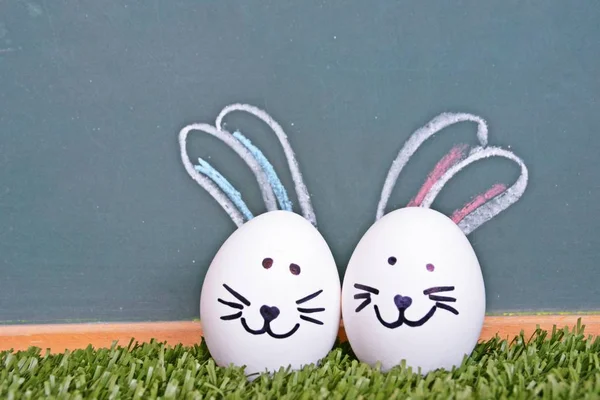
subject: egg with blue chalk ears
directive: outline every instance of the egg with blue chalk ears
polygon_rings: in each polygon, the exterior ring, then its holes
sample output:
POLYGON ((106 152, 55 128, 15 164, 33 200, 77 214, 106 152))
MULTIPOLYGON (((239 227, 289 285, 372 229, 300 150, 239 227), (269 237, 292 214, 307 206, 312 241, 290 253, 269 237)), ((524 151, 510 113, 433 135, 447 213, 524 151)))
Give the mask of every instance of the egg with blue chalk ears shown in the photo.
POLYGON ((450 218, 432 209, 419 207, 409 207, 393 211, 380 218, 364 235, 353 252, 345 273, 342 291, 342 317, 347 337, 354 352, 360 360, 372 365, 379 363, 384 372, 404 362, 415 372, 427 373, 440 368, 449 369, 461 365, 465 356, 470 355, 478 341, 484 321, 486 303, 484 282, 478 258, 465 234, 450 218))
POLYGON ((308 220, 293 212, 277 210, 259 215, 240 226, 221 246, 210 265, 202 287, 200 303, 200 313, 206 344, 217 365, 225 367, 231 365, 245 367, 245 373, 252 379, 262 372, 274 372, 282 368, 299 369, 306 365, 318 363, 333 347, 339 330, 341 285, 335 261, 327 244, 319 232, 308 220))

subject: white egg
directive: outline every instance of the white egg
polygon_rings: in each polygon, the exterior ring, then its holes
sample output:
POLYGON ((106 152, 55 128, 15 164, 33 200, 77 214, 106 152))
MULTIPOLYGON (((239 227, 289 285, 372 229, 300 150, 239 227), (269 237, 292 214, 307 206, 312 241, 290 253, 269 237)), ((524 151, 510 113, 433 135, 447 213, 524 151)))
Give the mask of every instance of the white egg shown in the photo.
POLYGON ((314 226, 300 215, 286 211, 273 211, 259 215, 238 228, 224 243, 212 261, 203 284, 200 302, 200 314, 205 340, 211 354, 218 366, 245 366, 245 372, 255 378, 258 373, 275 371, 281 368, 297 369, 309 364, 316 363, 332 349, 339 330, 341 285, 337 268, 331 252, 324 239, 314 226))
POLYGON ((379 361, 384 372, 404 361, 416 372, 420 369, 423 374, 439 368, 450 369, 461 364, 465 356, 470 354, 476 345, 482 328, 485 312, 485 290, 481 269, 475 253, 467 238, 453 221, 437 211, 418 207, 411 207, 393 211, 379 219, 361 239, 351 257, 344 278, 342 293, 342 319, 350 345, 360 360, 374 366, 379 361))

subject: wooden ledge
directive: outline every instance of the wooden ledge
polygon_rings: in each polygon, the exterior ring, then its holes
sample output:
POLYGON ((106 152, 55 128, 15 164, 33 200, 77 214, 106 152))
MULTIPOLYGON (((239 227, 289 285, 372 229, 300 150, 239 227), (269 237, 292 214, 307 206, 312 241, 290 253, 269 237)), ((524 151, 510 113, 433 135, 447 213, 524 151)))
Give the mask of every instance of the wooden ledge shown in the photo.
MULTIPOLYGON (((116 340, 122 345, 127 345, 132 338, 139 342, 148 342, 153 339, 173 345, 182 344, 187 346, 200 343, 202 331, 200 322, 186 321, 172 322, 126 323, 61 324, 43 325, 16 325, 0 326, 0 350, 24 350, 32 346, 49 349, 53 352, 62 352, 67 349, 71 350, 85 348, 90 344, 96 348, 110 347, 111 343, 116 340)), ((526 335, 531 335, 538 325, 545 330, 551 330, 554 324, 559 328, 576 326, 579 317, 586 326, 585 331, 586 335, 600 336, 600 315, 549 315, 539 316, 531 315, 529 316, 488 316, 485 320, 481 335, 480 340, 488 340, 497 334, 502 338, 511 339, 519 334, 522 329, 526 335)), ((347 339, 342 325, 339 336, 343 342, 347 339)))

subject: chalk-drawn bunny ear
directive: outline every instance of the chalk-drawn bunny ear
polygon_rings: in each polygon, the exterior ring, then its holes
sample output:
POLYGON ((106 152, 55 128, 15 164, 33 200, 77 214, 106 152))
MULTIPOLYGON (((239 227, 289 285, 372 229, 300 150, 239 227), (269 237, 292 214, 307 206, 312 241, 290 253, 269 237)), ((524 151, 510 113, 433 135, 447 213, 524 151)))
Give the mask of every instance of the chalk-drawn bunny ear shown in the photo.
POLYGON ((460 145, 456 146, 438 162, 415 197, 410 202, 407 206, 419 206, 429 208, 446 183, 454 176, 468 165, 476 161, 491 157, 502 157, 510 160, 518 164, 521 170, 520 176, 510 188, 500 184, 494 185, 482 195, 477 196, 460 209, 455 211, 451 217, 463 231, 467 235, 516 202, 522 195, 526 189, 528 178, 528 172, 527 168, 521 159, 509 151, 498 147, 487 147, 488 137, 487 125, 483 119, 475 115, 460 113, 443 113, 433 119, 426 125, 414 132, 402 148, 394 161, 384 184, 380 201, 378 206, 376 220, 382 217, 391 193, 400 173, 411 157, 424 142, 439 131, 458 122, 468 121, 477 122, 477 137, 480 145, 474 148, 466 155, 467 145, 460 145))
POLYGON ((213 126, 202 123, 196 123, 184 127, 179 134, 180 155, 184 166, 188 174, 215 199, 228 214, 235 224, 239 227, 245 222, 244 217, 248 219, 252 218, 239 193, 230 185, 228 181, 205 161, 200 158, 198 167, 194 167, 188 156, 186 143, 190 132, 195 131, 209 134, 216 137, 225 143, 237 153, 249 167, 257 178, 267 210, 271 211, 277 209, 275 197, 266 172, 248 148, 229 132, 218 129, 213 126))
POLYGON ((223 118, 228 114, 235 111, 242 111, 251 114, 264 122, 271 128, 277 137, 283 149, 294 184, 296 193, 301 210, 304 217, 316 226, 317 222, 308 191, 304 183, 295 155, 284 131, 280 124, 276 122, 273 118, 264 111, 254 106, 246 104, 232 104, 224 108, 217 117, 215 125, 220 132, 222 127, 223 118))
MULTIPOLYGON (((486 146, 488 141, 488 131, 486 122, 481 118, 472 114, 462 113, 442 113, 434 118, 425 125, 414 132, 403 146, 394 160, 387 175, 382 191, 376 214, 376 221, 384 215, 386 207, 399 175, 412 156, 424 142, 442 129, 460 122, 470 121, 477 123, 477 137, 481 146, 486 146)), ((455 148, 439 163, 444 162, 441 166, 446 169, 462 157, 462 152, 461 148, 455 148)))
POLYGON ((508 188, 502 184, 496 184, 483 194, 477 196, 453 213, 451 218, 463 231, 467 235, 518 201, 526 189, 528 181, 528 169, 522 160, 510 151, 497 147, 476 147, 470 153, 468 157, 451 166, 429 189, 419 206, 429 208, 445 185, 459 172, 469 165, 477 161, 493 157, 501 157, 514 162, 520 167, 521 173, 513 185, 508 188))

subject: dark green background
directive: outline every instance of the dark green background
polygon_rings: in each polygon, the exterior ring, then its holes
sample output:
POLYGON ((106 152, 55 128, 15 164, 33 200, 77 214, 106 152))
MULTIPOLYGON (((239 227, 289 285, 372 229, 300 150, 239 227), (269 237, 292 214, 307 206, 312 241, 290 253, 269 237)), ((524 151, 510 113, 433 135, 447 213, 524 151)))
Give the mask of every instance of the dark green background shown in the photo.
MULTIPOLYGON (((321 228, 343 272, 355 244, 374 219, 377 202, 389 165, 410 133, 443 111, 473 112, 490 122, 490 144, 511 148, 530 168, 530 185, 521 201, 469 236, 481 260, 487 287, 489 312, 600 309, 599 273, 600 184, 598 163, 600 115, 600 8, 599 2, 518 1, 423 2, 367 1, 256 1, 234 2, 182 1, 0 1, 0 321, 133 320, 191 319, 198 316, 198 300, 204 273, 219 246, 235 228, 224 211, 187 176, 180 161, 176 137, 180 128, 190 122, 212 122, 223 105, 244 101, 265 109, 284 126, 298 157, 321 228)), ((455 143, 474 140, 474 125, 465 123, 425 145, 402 174, 389 206, 400 207, 415 194, 430 168, 455 143)), ((439 197, 435 207, 447 213, 495 182, 513 183, 518 171, 513 164, 495 159, 464 171, 439 197)), ((256 181, 240 159, 219 141, 194 135, 189 145, 191 157, 205 156, 242 191, 255 214, 264 211, 256 181)), ((242 129, 272 160, 286 184, 292 180, 275 137, 260 124, 239 114, 227 119, 228 127, 242 129)))

